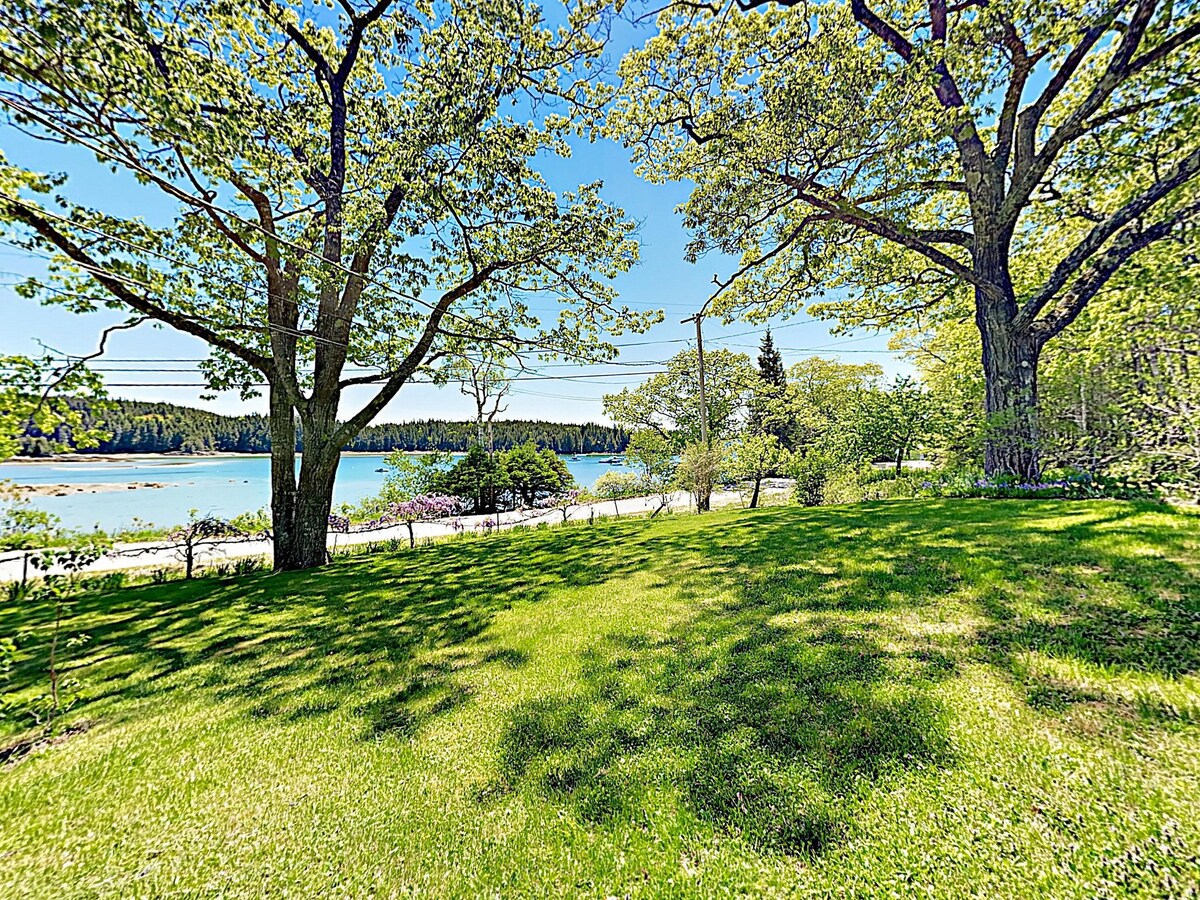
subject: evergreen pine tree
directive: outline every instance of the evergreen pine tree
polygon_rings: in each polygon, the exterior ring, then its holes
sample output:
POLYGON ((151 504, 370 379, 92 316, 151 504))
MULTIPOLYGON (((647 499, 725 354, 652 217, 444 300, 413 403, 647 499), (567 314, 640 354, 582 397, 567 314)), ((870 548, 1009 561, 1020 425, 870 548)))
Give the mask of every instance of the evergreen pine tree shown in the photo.
POLYGON ((781 355, 775 346, 769 328, 761 341, 758 362, 759 373, 764 382, 782 391, 786 384, 786 376, 781 355))
POLYGON ((792 416, 786 406, 786 375, 781 354, 775 345, 769 328, 761 341, 758 359, 758 371, 761 381, 760 388, 750 405, 749 425, 752 432, 776 437, 782 447, 791 449, 793 442, 792 416))

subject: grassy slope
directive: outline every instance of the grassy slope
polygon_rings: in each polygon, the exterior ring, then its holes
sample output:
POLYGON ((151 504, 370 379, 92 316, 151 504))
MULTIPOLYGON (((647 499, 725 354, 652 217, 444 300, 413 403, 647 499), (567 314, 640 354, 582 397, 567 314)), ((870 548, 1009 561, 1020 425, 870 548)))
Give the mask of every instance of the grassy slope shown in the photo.
MULTIPOLYGON (((1200 879, 1200 516, 1115 503, 992 503, 964 501, 728 512, 654 522, 619 522, 441 544, 393 556, 343 560, 318 573, 148 586, 84 600, 68 631, 87 631, 90 731, 0 772, 0 896, 369 896, 717 896, 734 895, 1010 897, 1172 896, 1200 879)), ((6 626, 24 613, 0 609, 6 626)))

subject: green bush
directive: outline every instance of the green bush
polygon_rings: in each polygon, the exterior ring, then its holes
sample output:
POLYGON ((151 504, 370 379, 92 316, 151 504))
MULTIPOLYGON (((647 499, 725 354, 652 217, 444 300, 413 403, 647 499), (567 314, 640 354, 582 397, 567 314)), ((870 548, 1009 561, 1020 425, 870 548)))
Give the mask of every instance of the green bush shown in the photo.
POLYGON ((817 506, 826 503, 826 493, 830 480, 839 469, 845 466, 844 462, 825 452, 812 451, 805 455, 794 457, 791 469, 795 484, 793 496, 801 506, 817 506))
POLYGON ((827 475, 823 489, 823 502, 829 504, 842 504, 859 502, 867 498, 869 479, 872 468, 869 464, 861 463, 857 465, 844 465, 834 467, 827 475))
POLYGON ((869 500, 911 499, 920 495, 920 484, 928 478, 928 473, 905 472, 897 476, 893 469, 881 470, 871 468, 868 477, 864 478, 862 499, 869 500))

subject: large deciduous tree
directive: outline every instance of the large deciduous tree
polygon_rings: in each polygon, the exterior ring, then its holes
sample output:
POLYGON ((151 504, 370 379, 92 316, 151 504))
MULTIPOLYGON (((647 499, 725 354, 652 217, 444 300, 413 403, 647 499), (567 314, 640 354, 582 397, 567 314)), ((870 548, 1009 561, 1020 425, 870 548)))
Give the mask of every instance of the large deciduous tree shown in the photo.
MULTIPOLYGON (((1042 359, 1039 398, 1043 451, 1046 463, 1112 475, 1130 475, 1165 482, 1168 490, 1200 497, 1200 293, 1200 235, 1192 234, 1182 248, 1174 244, 1160 244, 1147 250, 1118 273, 1063 335, 1046 349, 1042 359)), ((979 335, 967 324, 949 317, 933 329, 911 336, 913 357, 955 429, 942 435, 952 453, 971 453, 970 428, 984 388, 972 362, 979 354, 979 335), (964 421, 969 429, 954 433, 964 421)))
POLYGON ((1196 96, 1200 75, 1200 7, 1189 0, 922 0, 825 0, 714 0, 709 4, 677 1, 659 13, 657 34, 622 62, 623 85, 610 126, 632 146, 643 173, 651 179, 692 180, 697 184, 685 208, 692 260, 713 249, 741 256, 739 269, 719 283, 716 309, 730 315, 745 310, 767 315, 819 298, 848 325, 890 326, 907 321, 959 292, 968 292, 981 343, 987 425, 986 470, 1033 478, 1038 471, 1037 372, 1041 348, 1071 324, 1115 273, 1148 247, 1176 235, 1199 217, 1200 134, 1196 96))
POLYGON ((567 352, 611 359, 602 332, 641 327, 648 319, 618 307, 607 280, 636 260, 631 225, 620 210, 602 202, 597 182, 559 195, 534 168, 538 155, 566 154, 567 121, 554 103, 574 103, 599 45, 582 24, 548 27, 537 6, 512 0, 484 4, 455 0, 340 0, 325 6, 281 0, 11 0, 0 17, 0 101, 10 131, 81 148, 125 179, 117 183, 159 195, 147 217, 122 216, 123 202, 96 209, 76 186, 0 159, 0 217, 11 237, 54 257, 47 277, 32 280, 25 293, 81 311, 107 306, 134 313, 207 341, 213 350, 204 372, 212 388, 265 388, 269 402, 272 450, 272 513, 276 568, 304 568, 324 561, 327 521, 340 451, 408 382, 472 347, 497 344, 510 354, 567 352), (529 300, 542 294, 563 301, 558 313, 541 320, 529 300), (343 392, 366 385, 370 396, 355 409, 343 410, 343 392), (304 451, 298 474, 293 455, 299 428, 304 451))

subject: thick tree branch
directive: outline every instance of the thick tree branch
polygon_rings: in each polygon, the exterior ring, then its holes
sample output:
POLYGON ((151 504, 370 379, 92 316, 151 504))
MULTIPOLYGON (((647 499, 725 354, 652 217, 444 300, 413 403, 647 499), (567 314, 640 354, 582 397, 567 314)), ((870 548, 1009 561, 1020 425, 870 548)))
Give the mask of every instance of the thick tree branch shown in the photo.
POLYGON ((378 0, 378 2, 365 13, 361 14, 356 13, 353 7, 343 1, 342 5, 351 19, 352 29, 345 53, 336 73, 336 80, 342 84, 350 75, 357 60, 362 45, 362 41, 367 29, 385 13, 395 0, 378 0))
POLYGON ((1033 323, 1029 328, 1040 343, 1044 343, 1070 325, 1124 263, 1139 251, 1153 243, 1170 237, 1181 224, 1193 222, 1200 218, 1200 203, 1194 203, 1153 225, 1143 228, 1136 223, 1129 225, 1118 234, 1106 251, 1094 259, 1089 268, 1071 287, 1044 318, 1033 323))
POLYGON ((851 5, 852 14, 856 20, 879 38, 906 62, 911 62, 914 55, 913 45, 892 26, 867 7, 865 0, 852 0, 851 5))
POLYGON ((17 220, 22 222, 76 263, 86 268, 92 277, 116 299, 138 312, 200 338, 240 359, 257 370, 267 373, 272 366, 269 359, 225 337, 191 317, 172 311, 133 291, 114 275, 107 272, 99 262, 54 226, 51 222, 23 204, 7 200, 5 204, 7 213, 17 220))
POLYGON ((1025 43, 1011 21, 1002 17, 1004 44, 1010 53, 1012 70, 997 123, 997 134, 992 156, 993 163, 998 171, 1006 173, 1012 152, 1017 119, 1023 94, 1036 61, 1029 53, 1025 43))
POLYGON ((1034 142, 1043 114, 1062 90, 1088 53, 1113 26, 1113 19, 1123 6, 1113 11, 1101 22, 1086 31, 1079 44, 1073 48, 1063 66, 1053 77, 1035 104, 1021 113, 1017 145, 1018 157, 1011 189, 1005 201, 1002 217, 1005 221, 1014 222, 1035 188, 1066 146, 1088 132, 1089 123, 1095 123, 1095 116, 1118 88, 1131 77, 1133 60, 1157 7, 1157 0, 1137 0, 1134 11, 1103 73, 1086 96, 1049 135, 1040 150, 1035 151, 1034 142))
POLYGON ((1200 175, 1200 148, 1187 155, 1168 175, 1134 198, 1106 219, 1095 226, 1057 265, 1042 288, 1024 304, 1014 323, 1020 328, 1029 328, 1043 309, 1059 292, 1088 259, 1095 255, 1112 236, 1127 225, 1145 214, 1156 203, 1183 184, 1200 175))
POLYGON ((889 220, 840 200, 833 200, 813 192, 812 187, 822 187, 786 174, 770 173, 795 189, 797 199, 823 212, 828 213, 831 218, 901 245, 918 253, 955 275, 991 294, 1003 295, 998 287, 979 278, 969 265, 930 245, 915 232, 889 220))
POLYGON ((476 271, 470 278, 443 294, 433 308, 419 337, 385 386, 354 415, 339 427, 332 440, 333 445, 341 447, 362 430, 387 404, 425 361, 427 355, 438 333, 440 324, 453 304, 481 286, 495 272, 503 267, 499 264, 491 264, 476 271))
POLYGON ((1186 44, 1200 37, 1200 21, 1182 29, 1157 45, 1131 61, 1128 67, 1130 74, 1135 74, 1148 67, 1156 64, 1186 44))
MULTIPOLYGON (((947 9, 945 0, 927 0, 931 16, 931 38, 943 51, 932 69, 938 78, 933 90, 941 105, 952 112, 951 134, 957 147, 964 172, 978 176, 980 187, 986 190, 996 188, 996 172, 982 142, 977 126, 948 67, 944 53, 947 35, 947 9)), ((851 9, 856 20, 879 38, 907 63, 912 63, 915 55, 913 45, 892 26, 867 7, 865 0, 852 0, 851 9)))
POLYGON ((950 244, 968 248, 972 248, 974 241, 974 235, 970 232, 960 229, 947 228, 943 229, 919 229, 912 232, 917 239, 933 244, 950 244))

